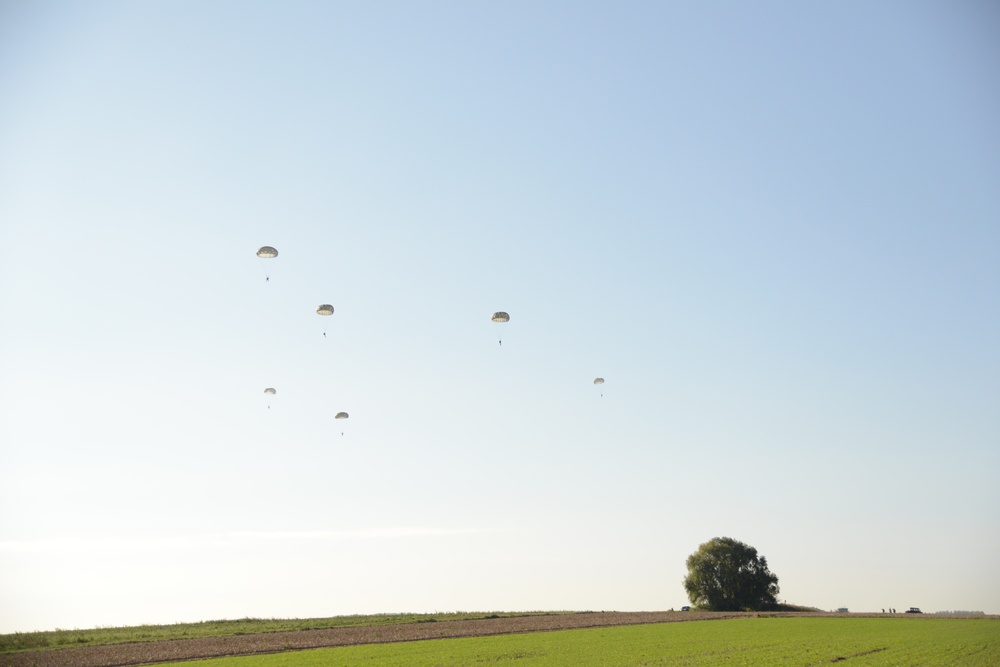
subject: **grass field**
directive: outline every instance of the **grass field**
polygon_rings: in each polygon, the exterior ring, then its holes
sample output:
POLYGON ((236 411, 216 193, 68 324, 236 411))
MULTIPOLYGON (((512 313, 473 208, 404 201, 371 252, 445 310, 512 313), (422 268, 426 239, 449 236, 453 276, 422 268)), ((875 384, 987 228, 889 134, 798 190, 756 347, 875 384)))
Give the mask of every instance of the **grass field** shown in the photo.
POLYGON ((476 665, 559 666, 601 665, 607 667, 667 665, 698 665, 797 666, 839 664, 857 665, 993 667, 1000 664, 1000 621, 991 619, 891 618, 751 618, 705 622, 670 623, 511 635, 341 647, 256 656, 204 660, 171 664, 198 667, 328 667, 366 665, 374 667, 436 667, 476 665))

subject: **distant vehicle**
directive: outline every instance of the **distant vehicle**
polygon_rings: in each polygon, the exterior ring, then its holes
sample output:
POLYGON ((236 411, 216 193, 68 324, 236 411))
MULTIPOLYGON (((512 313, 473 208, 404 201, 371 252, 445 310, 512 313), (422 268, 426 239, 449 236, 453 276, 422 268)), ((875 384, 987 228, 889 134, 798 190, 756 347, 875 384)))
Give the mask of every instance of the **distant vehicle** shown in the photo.
POLYGON ((915 614, 921 614, 922 612, 919 608, 915 607, 911 607, 904 613, 915 614))
POLYGON ((690 606, 682 606, 681 609, 682 612, 686 612, 691 610, 690 606))

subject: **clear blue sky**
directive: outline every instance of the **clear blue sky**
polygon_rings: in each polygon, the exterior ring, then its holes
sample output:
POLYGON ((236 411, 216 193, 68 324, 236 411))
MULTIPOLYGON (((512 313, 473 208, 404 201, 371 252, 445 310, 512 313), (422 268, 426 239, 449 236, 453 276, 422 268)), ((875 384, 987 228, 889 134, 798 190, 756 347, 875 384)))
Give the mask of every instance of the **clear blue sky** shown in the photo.
POLYGON ((0 632, 247 617, 302 617, 400 611, 580 609, 659 610, 684 605, 685 558, 709 538, 728 535, 757 547, 780 578, 782 600, 824 608, 1000 611, 1000 156, 1000 9, 988 1, 782 2, 7 2, 0 14, 0 632), (266 243, 281 253, 267 265, 253 254, 266 243), (336 306, 330 319, 314 314, 320 302, 336 306), (496 309, 511 313, 508 325, 489 321, 496 309))

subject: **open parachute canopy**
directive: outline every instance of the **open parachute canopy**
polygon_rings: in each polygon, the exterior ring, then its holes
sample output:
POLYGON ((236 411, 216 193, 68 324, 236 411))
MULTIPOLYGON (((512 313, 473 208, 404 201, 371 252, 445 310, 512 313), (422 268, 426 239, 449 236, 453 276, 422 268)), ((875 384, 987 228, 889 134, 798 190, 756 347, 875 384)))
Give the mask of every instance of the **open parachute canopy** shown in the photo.
POLYGON ((261 258, 265 259, 269 259, 274 258, 278 256, 278 251, 274 247, 268 246, 263 246, 257 250, 256 255, 261 258))
POLYGON ((593 384, 597 385, 604 384, 605 381, 603 377, 598 377, 593 380, 593 384))
POLYGON ((269 387, 264 389, 264 394, 271 395, 275 395, 276 393, 276 389, 274 388, 269 387))
POLYGON ((318 307, 316 311, 318 315, 325 316, 331 316, 334 312, 334 307, 329 304, 323 304, 318 307))
POLYGON ((498 323, 504 323, 509 322, 510 318, 509 314, 507 312, 500 311, 493 313, 491 320, 498 323))
POLYGON ((339 420, 342 419, 348 419, 349 417, 348 413, 344 412, 339 412, 335 415, 335 419, 339 420))

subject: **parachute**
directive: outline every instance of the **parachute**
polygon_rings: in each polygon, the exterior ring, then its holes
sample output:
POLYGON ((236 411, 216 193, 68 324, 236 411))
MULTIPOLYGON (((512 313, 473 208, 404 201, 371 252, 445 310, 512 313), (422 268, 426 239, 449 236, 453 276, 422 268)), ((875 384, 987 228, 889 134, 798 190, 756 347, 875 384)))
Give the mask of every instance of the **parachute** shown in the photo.
MULTIPOLYGON (((496 323, 505 323, 509 322, 510 318, 509 314, 507 312, 499 311, 492 314, 491 320, 496 323)), ((502 347, 502 337, 499 341, 499 343, 502 347)))
MULTIPOLYGON (((605 379, 602 377, 596 377, 593 381, 594 386, 595 385, 602 385, 605 383, 605 379)), ((603 393, 601 393, 601 397, 603 397, 603 393)))
MULTIPOLYGON (((345 420, 349 418, 349 416, 347 412, 338 412, 335 416, 336 421, 337 420, 345 420)), ((342 431, 342 437, 344 434, 343 429, 342 431)))
MULTIPOLYGON (((331 316, 334 312, 334 307, 329 304, 323 304, 318 306, 316 311, 318 315, 323 316, 331 316)), ((324 323, 323 333, 324 339, 326 336, 326 331, 324 323)))
MULTIPOLYGON (((272 387, 267 387, 269 388, 265 388, 263 393, 267 396, 271 396, 276 395, 276 389, 272 387)), ((268 399, 268 404, 267 406, 269 410, 270 408, 270 399, 268 399)))
MULTIPOLYGON (((274 247, 268 246, 261 246, 256 253, 257 257, 264 259, 272 259, 278 257, 278 251, 274 247)), ((269 281, 270 277, 265 268, 265 280, 269 281)))

